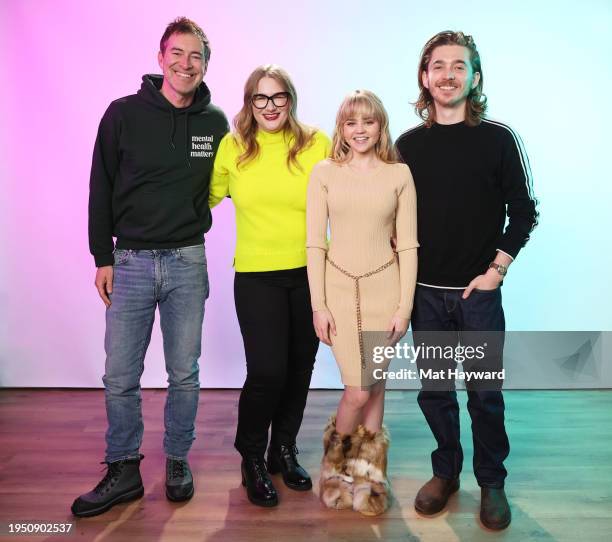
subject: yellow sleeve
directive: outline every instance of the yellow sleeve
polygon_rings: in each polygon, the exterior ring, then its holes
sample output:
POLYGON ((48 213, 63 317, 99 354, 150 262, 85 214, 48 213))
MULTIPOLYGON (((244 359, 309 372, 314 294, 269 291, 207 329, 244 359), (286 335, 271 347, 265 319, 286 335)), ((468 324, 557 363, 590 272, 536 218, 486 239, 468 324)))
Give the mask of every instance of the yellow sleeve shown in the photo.
POLYGON ((408 166, 402 165, 406 170, 406 176, 398 196, 398 202, 396 216, 396 250, 399 256, 400 276, 400 301, 398 307, 398 315, 404 318, 410 319, 413 305, 413 301, 416 284, 417 270, 417 248, 419 244, 417 238, 417 218, 416 193, 412 176, 408 166))
POLYGON ((325 270, 327 247, 327 228, 328 220, 327 191, 318 175, 319 169, 315 166, 311 174, 308 186, 307 199, 307 268, 311 299, 312 311, 326 310, 325 289, 325 270))
POLYGON ((233 135, 229 133, 223 137, 220 143, 216 154, 211 177, 209 192, 209 206, 211 209, 223 200, 229 193, 229 167, 231 160, 235 160, 235 152, 233 152, 233 135))
POLYGON ((319 132, 323 143, 323 147, 324 157, 322 158, 329 158, 331 154, 331 143, 332 143, 330 139, 324 132, 320 131, 319 132))

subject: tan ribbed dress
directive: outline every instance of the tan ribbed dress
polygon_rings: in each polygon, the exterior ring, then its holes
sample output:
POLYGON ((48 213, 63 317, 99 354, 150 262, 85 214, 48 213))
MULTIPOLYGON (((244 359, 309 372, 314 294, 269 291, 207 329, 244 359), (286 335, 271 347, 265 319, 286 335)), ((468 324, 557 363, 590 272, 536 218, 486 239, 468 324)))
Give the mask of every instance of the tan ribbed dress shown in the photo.
POLYGON ((384 332, 395 314, 409 319, 411 314, 417 267, 417 233, 415 188, 409 168, 404 164, 380 164, 369 172, 359 172, 347 165, 340 165, 325 159, 313 168, 309 182, 307 205, 307 241, 308 273, 313 311, 329 308, 336 325, 337 335, 331 337, 333 353, 340 369, 343 383, 348 386, 363 386, 363 331, 384 332), (396 255, 393 250, 390 241, 396 231, 396 255), (331 239, 326 239, 329 221, 331 239))

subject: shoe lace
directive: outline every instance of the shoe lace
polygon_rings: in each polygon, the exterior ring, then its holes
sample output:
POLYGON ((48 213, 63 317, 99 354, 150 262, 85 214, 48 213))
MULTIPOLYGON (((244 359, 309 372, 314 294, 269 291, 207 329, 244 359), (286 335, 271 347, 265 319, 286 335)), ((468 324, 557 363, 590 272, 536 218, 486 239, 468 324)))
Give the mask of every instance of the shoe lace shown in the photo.
POLYGON ((254 457, 251 460, 251 462, 256 478, 262 481, 267 485, 270 481, 268 477, 266 464, 264 458, 254 457))
POLYGON ((254 461, 254 467, 256 474, 258 478, 265 479, 267 476, 267 472, 264 460, 254 461))
POLYGON ((297 457, 296 457, 299 452, 297 447, 294 443, 294 445, 288 446, 282 448, 282 454, 285 458, 285 460, 289 460, 296 464, 297 466, 297 457))
POLYGON ((101 462, 101 464, 105 464, 107 469, 105 474, 101 481, 98 483, 94 489, 95 493, 101 494, 106 487, 111 483, 113 479, 118 477, 121 472, 123 463, 120 461, 111 463, 105 462, 101 462))
POLYGON ((184 461, 178 460, 171 460, 170 465, 170 479, 179 479, 185 477, 185 465, 184 461))

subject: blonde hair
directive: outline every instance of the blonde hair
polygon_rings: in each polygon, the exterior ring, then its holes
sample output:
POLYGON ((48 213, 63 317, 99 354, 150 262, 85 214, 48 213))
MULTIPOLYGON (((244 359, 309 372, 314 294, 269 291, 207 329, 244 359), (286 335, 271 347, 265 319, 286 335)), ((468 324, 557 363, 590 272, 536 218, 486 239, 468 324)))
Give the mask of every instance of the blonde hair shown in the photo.
POLYGON ((485 116, 487 107, 487 98, 483 92, 484 79, 480 57, 473 37, 462 32, 448 31, 443 31, 432 37, 424 46, 420 58, 417 77, 420 94, 414 105, 417 115, 421 117, 427 127, 431 127, 436 120, 434 102, 430 92, 424 85, 422 79, 423 72, 427 72, 430 60, 435 48, 444 45, 458 45, 468 48, 472 72, 479 73, 479 81, 475 88, 471 89, 467 97, 465 123, 469 126, 477 126, 485 116))
POLYGON ((389 129, 389 121, 387 113, 380 99, 372 91, 360 89, 349 94, 343 101, 336 116, 336 123, 332 143, 331 160, 338 163, 346 163, 352 157, 352 149, 343 136, 343 126, 346 121, 359 115, 372 117, 379 122, 380 130, 380 137, 375 146, 375 153, 380 160, 386 163, 398 163, 397 153, 393 145, 389 129))
POLYGON ((258 126, 252 110, 251 98, 257 91, 257 87, 260 80, 265 77, 269 77, 277 81, 289 95, 288 110, 288 117, 284 129, 285 135, 288 135, 292 143, 287 156, 287 165, 289 169, 293 165, 300 169, 302 168, 297 160, 297 155, 312 143, 315 134, 315 130, 297 121, 297 96, 295 88, 287 72, 279 66, 271 64, 259 66, 251 73, 245 83, 242 108, 233 120, 235 131, 235 137, 245 150, 239 157, 237 163, 238 168, 259 156, 260 148, 256 138, 258 126))

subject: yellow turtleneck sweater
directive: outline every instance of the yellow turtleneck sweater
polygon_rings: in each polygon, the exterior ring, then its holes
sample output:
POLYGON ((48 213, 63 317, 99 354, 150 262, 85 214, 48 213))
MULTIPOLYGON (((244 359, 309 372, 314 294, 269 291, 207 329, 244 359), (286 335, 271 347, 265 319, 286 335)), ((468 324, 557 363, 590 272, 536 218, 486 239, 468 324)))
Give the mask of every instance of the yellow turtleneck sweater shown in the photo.
POLYGON ((235 255, 235 269, 239 272, 270 271, 298 268, 306 265, 306 198, 309 176, 314 165, 329 155, 331 143, 328 137, 320 131, 316 131, 311 145, 296 157, 302 169, 287 166, 287 156, 291 141, 282 132, 272 133, 259 130, 256 137, 260 149, 259 156, 237 169, 237 160, 244 150, 231 132, 221 140, 216 156, 210 187, 209 205, 211 209, 229 194, 236 210, 237 241, 235 255))

